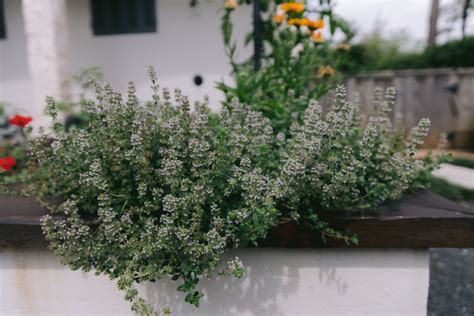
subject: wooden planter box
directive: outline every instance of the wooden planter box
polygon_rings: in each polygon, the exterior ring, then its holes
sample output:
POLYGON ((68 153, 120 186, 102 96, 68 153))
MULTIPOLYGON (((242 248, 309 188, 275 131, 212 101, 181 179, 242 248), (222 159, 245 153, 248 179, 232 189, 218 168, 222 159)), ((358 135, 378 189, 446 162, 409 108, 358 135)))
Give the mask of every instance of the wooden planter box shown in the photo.
MULTIPOLYGON (((260 241, 260 248, 232 250, 229 256, 239 256, 247 268, 247 273, 242 280, 223 278, 204 280, 201 284, 206 296, 199 309, 190 306, 176 290, 178 283, 167 280, 141 286, 140 290, 149 301, 158 307, 168 305, 174 311, 173 315, 351 315, 355 314, 374 315, 400 314, 405 315, 426 315, 429 275, 428 247, 474 247, 474 213, 429 191, 420 191, 414 194, 404 196, 401 200, 383 205, 377 211, 346 214, 335 213, 324 216, 335 228, 358 235, 360 243, 357 247, 330 240, 323 245, 319 233, 298 226, 293 222, 282 224, 271 231, 267 239, 260 241)), ((72 271, 60 265, 60 259, 53 256, 47 249, 41 231, 40 217, 48 212, 30 198, 0 197, 0 315, 58 314, 63 315, 91 314, 108 315, 132 315, 122 293, 117 290, 115 284, 103 276, 97 277, 90 273, 72 271)))

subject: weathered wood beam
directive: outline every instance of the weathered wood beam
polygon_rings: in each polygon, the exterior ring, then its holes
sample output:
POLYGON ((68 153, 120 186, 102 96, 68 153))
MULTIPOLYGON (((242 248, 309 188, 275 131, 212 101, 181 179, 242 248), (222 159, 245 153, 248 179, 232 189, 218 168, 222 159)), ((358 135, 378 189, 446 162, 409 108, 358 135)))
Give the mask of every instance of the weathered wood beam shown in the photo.
MULTIPOLYGON (((386 203, 374 211, 354 212, 347 213, 337 212, 326 212, 322 217, 330 223, 334 228, 349 234, 356 233, 359 239, 359 245, 349 247, 370 248, 425 248, 434 247, 467 248, 474 247, 474 212, 431 192, 424 190, 411 194, 407 194, 397 201, 386 203)), ((45 247, 46 243, 41 231, 41 217, 49 212, 33 199, 24 197, 0 197, 0 247, 45 247)), ((270 231, 268 237, 258 244, 263 247, 301 248, 346 247, 344 242, 328 239, 327 244, 323 243, 318 232, 298 225, 294 222, 287 222, 276 227, 270 231)))

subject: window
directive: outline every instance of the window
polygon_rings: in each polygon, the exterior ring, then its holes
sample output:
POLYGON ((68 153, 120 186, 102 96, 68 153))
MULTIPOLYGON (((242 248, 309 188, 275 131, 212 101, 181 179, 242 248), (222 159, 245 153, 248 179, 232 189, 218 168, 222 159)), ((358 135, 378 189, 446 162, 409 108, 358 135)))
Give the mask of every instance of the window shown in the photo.
POLYGON ((95 35, 107 35, 133 33, 156 32, 155 4, 155 0, 91 0, 92 20, 92 27, 95 35))
POLYGON ((6 37, 6 28, 4 15, 4 11, 3 0, 0 0, 0 39, 5 39, 6 37))

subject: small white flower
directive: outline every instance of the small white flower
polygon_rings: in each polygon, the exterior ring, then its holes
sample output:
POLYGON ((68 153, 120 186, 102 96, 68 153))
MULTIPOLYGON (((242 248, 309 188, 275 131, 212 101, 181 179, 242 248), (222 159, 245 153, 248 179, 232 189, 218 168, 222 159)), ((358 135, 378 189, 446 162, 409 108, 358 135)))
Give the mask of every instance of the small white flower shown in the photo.
POLYGON ((318 9, 319 5, 319 0, 308 0, 306 6, 306 10, 309 11, 314 11, 318 9))
POLYGON ((331 5, 327 3, 323 3, 320 8, 321 11, 326 11, 331 10, 331 5))
POLYGON ((305 12, 305 17, 309 20, 314 21, 318 20, 320 16, 318 13, 312 12, 307 12, 306 14, 305 12))
POLYGON ((302 43, 299 43, 292 49, 291 54, 292 57, 296 57, 298 56, 300 52, 304 50, 304 47, 302 43))
POLYGON ((306 26, 301 26, 300 29, 301 34, 304 35, 308 35, 310 32, 309 28, 306 26))
POLYGON ((278 8, 276 11, 276 15, 281 16, 287 15, 286 14, 286 12, 279 7, 278 8))

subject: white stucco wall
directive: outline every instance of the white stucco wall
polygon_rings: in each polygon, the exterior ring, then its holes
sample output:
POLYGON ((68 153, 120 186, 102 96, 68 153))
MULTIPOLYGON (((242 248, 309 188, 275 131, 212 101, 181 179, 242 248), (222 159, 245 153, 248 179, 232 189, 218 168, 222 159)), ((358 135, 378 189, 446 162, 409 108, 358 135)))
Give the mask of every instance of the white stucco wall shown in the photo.
POLYGON ((27 61, 27 43, 21 5, 21 1, 15 0, 4 0, 4 12, 7 31, 7 39, 0 39, 0 103, 6 103, 13 107, 18 111, 26 114, 33 115, 34 100, 33 87, 27 61))
MULTIPOLYGON (((427 250, 414 250, 308 249, 244 249, 232 252, 232 256, 238 255, 248 269, 242 280, 222 278, 202 281, 200 285, 206 295, 198 310, 183 301, 183 296, 175 290, 179 283, 168 281, 162 281, 140 288, 147 300, 157 306, 169 305, 175 316, 204 315, 208 316, 237 315, 272 316, 299 315, 426 315, 429 277, 429 258, 427 250)), ((59 260, 46 250, 0 250, 0 316, 18 315, 131 315, 128 303, 122 299, 123 293, 117 290, 115 284, 105 277, 77 271, 71 271, 59 264, 59 260)))
MULTIPOLYGON (((214 88, 216 81, 229 77, 230 68, 225 54, 220 31, 220 23, 222 4, 220 0, 199 1, 197 6, 190 7, 190 0, 156 0, 157 33, 147 33, 97 36, 92 32, 89 0, 4 0, 7 29, 7 38, 0 41, 0 102, 6 102, 17 108, 19 112, 35 116, 35 123, 47 121, 40 117, 43 112, 45 95, 52 95, 60 99, 67 99, 69 95, 65 81, 84 68, 97 66, 101 68, 107 81, 111 82, 116 89, 125 93, 127 83, 131 80, 136 83, 138 95, 143 99, 150 97, 147 66, 152 65, 156 67, 161 85, 171 88, 180 87, 192 100, 201 99, 206 95, 210 96, 212 108, 218 108, 222 94, 214 88), (198 87, 193 82, 194 76, 200 74, 204 79, 204 83, 198 87)), ((242 6, 235 14, 236 21, 235 30, 236 38, 243 40, 245 33, 251 29, 251 6, 242 6)), ((249 55, 250 49, 241 53, 242 59, 249 55)))
MULTIPOLYGON (((228 77, 230 70, 222 41, 220 29, 220 20, 222 13, 222 0, 201 1, 194 7, 190 7, 190 0, 156 0, 157 33, 148 33, 96 36, 92 33, 89 0, 68 0, 68 16, 72 72, 76 73, 85 67, 98 66, 102 69, 106 80, 111 82, 118 90, 125 91, 129 80, 136 82, 138 94, 143 97, 150 96, 147 68, 150 64, 156 67, 161 85, 173 89, 179 86, 192 100, 201 99, 206 95, 210 97, 212 105, 216 107, 222 97, 220 92, 215 89, 215 82, 228 77), (201 87, 194 84, 193 79, 198 73, 205 79, 201 87)), ((243 6, 235 12, 236 23, 234 31, 237 39, 243 39, 246 32, 251 29, 251 6, 243 6)), ((241 55, 245 58, 245 51, 241 55)))
POLYGON ((66 7, 66 0, 22 0, 22 12, 27 42, 27 61, 33 85, 33 91, 29 92, 34 94, 34 108, 30 108, 33 117, 35 118, 33 122, 36 126, 49 125, 48 120, 45 121, 43 108, 46 95, 51 96, 60 101, 70 101, 71 96, 70 91, 69 79, 70 74, 69 65, 69 52, 66 7))

